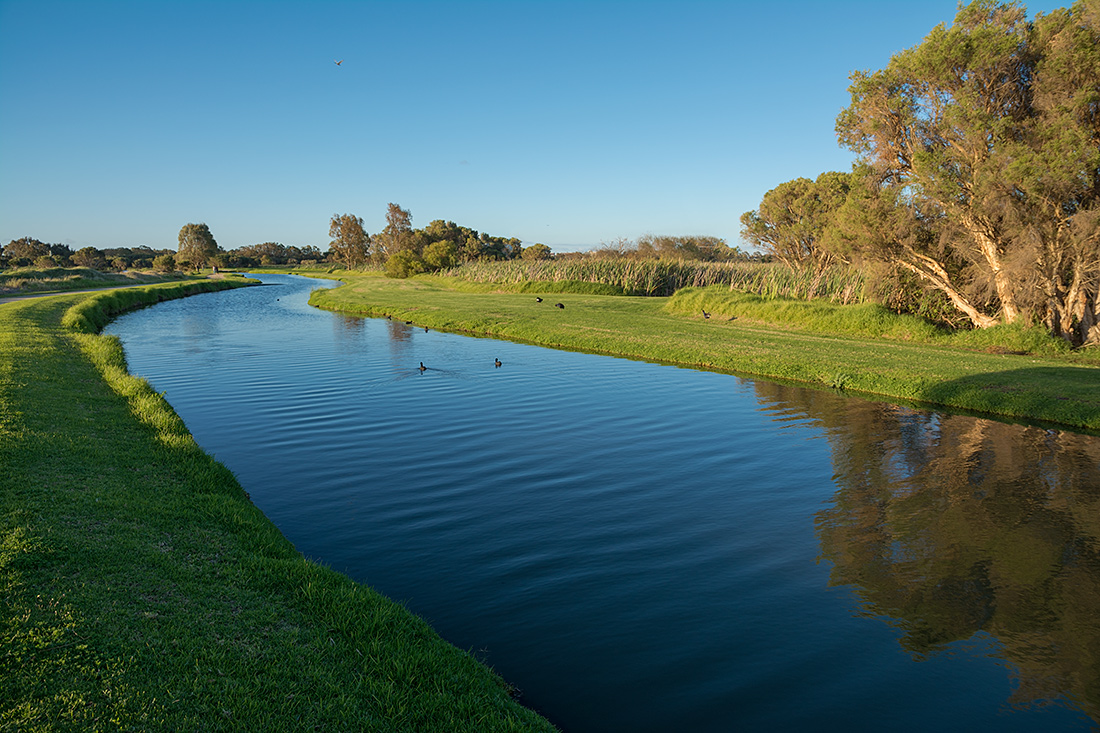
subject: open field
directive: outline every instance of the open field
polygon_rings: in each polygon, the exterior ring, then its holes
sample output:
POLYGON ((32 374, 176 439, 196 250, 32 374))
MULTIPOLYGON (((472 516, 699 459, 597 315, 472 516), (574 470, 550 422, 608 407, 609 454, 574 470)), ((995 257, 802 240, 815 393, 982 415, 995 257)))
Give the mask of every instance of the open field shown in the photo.
POLYGON ((445 642, 422 620, 369 588, 303 558, 250 501, 231 472, 202 451, 169 405, 145 381, 129 376, 118 340, 93 334, 118 310, 233 283, 208 281, 86 295, 69 294, 0 305, 0 517, 0 730, 254 730, 509 731, 554 730, 550 724, 513 700, 508 685, 472 656, 445 642))
POLYGON ((675 299, 572 293, 548 294, 542 303, 536 302, 536 286, 523 293, 494 291, 492 284, 455 284, 452 279, 425 277, 396 281, 374 274, 338 273, 325 276, 344 279, 346 287, 314 293, 311 303, 330 310, 406 320, 422 326, 527 342, 541 345, 666 362, 688 366, 796 382, 1019 419, 1051 422, 1082 429, 1100 430, 1100 367, 1094 355, 1069 353, 1013 354, 1016 349, 995 344, 938 338, 933 331, 907 339, 827 334, 804 329, 795 323, 780 325, 726 314, 703 318, 701 309, 674 303, 675 299))

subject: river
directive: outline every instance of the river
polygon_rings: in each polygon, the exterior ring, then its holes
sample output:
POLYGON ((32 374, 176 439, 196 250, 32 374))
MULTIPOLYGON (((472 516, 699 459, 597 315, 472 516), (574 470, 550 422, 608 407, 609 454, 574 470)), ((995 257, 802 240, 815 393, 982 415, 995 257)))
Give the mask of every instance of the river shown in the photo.
POLYGON ((523 691, 522 701, 567 731, 893 730, 1090 731, 1100 718, 1100 439, 1087 435, 906 407, 735 376, 438 332, 395 321, 340 316, 307 306, 308 292, 321 283, 291 276, 263 275, 265 285, 175 300, 123 316, 106 329, 123 340, 131 372, 145 378, 172 403, 202 447, 232 469, 254 501, 302 553, 402 601, 455 645, 473 652, 523 691))

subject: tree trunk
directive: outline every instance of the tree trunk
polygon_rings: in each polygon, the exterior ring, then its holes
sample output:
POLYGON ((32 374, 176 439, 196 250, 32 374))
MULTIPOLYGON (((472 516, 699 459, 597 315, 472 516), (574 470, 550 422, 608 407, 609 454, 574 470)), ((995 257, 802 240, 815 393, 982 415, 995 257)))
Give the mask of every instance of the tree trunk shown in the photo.
POLYGON ((978 226, 972 218, 967 217, 966 226, 976 241, 983 256, 992 271, 994 287, 1001 305, 1001 310, 1005 323, 1013 323, 1019 318, 1019 309, 1016 302, 1014 285, 1008 275, 1004 270, 996 240, 982 227, 978 226))
POLYGON ((1080 298, 1080 304, 1076 337, 1080 345, 1100 345, 1100 320, 1095 296, 1090 297, 1082 292, 1080 298))
POLYGON ((986 328, 997 325, 997 320, 981 312, 956 288, 951 284, 949 275, 943 266, 931 258, 909 250, 908 254, 917 262, 910 262, 902 258, 894 258, 896 263, 912 272, 946 294, 956 308, 967 316, 977 328, 986 328))

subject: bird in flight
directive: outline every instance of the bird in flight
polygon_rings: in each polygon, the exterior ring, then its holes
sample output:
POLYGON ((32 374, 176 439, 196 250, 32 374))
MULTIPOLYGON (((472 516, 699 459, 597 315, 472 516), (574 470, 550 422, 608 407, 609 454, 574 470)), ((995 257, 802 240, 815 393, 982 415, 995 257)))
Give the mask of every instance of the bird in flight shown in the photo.
POLYGON ((343 63, 343 59, 339 60, 334 60, 334 63, 338 66, 339 66, 343 63))

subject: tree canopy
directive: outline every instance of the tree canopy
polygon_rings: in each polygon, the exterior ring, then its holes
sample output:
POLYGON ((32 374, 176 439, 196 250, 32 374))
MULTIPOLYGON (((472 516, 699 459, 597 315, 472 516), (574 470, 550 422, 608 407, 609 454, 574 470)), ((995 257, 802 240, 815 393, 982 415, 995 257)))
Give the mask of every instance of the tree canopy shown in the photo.
POLYGON ((24 264, 30 264, 39 257, 50 253, 50 246, 32 237, 24 237, 17 240, 12 240, 2 251, 4 258, 13 263, 24 264))
POLYGON ((385 229, 373 238, 375 249, 375 254, 378 260, 383 263, 392 255, 403 250, 416 250, 416 243, 412 235, 411 214, 409 210, 405 209, 394 203, 388 203, 385 229))
POLYGON ((363 222, 362 218, 349 214, 338 215, 334 214, 330 221, 329 235, 331 239, 330 248, 333 257, 344 264, 349 269, 353 269, 366 263, 369 257, 369 247, 372 240, 363 228, 363 222))
POLYGON ((601 247, 593 251, 590 255, 600 258, 659 259, 699 260, 711 262, 724 261, 743 261, 755 258, 737 247, 730 247, 723 238, 705 235, 660 235, 644 234, 634 241, 624 237, 601 243, 601 247))
POLYGON ((204 223, 188 223, 181 228, 178 239, 178 246, 177 263, 187 263, 194 267, 203 268, 207 263, 218 251, 218 246, 208 226, 204 223))
POLYGON ((741 215, 742 237, 793 269, 809 268, 818 271, 835 262, 839 257, 825 242, 836 212, 847 200, 851 174, 837 172, 825 172, 814 181, 804 178, 798 178, 781 184, 765 194, 759 208, 741 215))
POLYGON ((1082 0, 1029 22, 1019 3, 978 0, 960 8, 952 26, 938 25, 920 45, 896 54, 884 70, 851 74, 851 104, 836 120, 839 141, 859 155, 858 170, 861 187, 837 219, 848 247, 857 253, 905 268, 942 292, 979 327, 1028 318, 1044 322, 1051 332, 1075 342, 1100 342, 1097 312, 1100 260, 1100 1, 1082 0))

